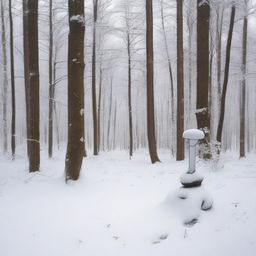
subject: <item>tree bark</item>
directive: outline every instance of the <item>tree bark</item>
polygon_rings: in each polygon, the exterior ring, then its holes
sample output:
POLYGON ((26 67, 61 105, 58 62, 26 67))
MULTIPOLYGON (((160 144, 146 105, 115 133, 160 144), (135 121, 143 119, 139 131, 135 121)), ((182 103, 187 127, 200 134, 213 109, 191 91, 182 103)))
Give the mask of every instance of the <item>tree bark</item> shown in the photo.
POLYGON ((40 118, 39 105, 40 101, 39 94, 39 69, 38 46, 38 0, 29 0, 25 2, 26 10, 25 17, 27 14, 25 26, 26 41, 27 41, 25 45, 26 49, 25 54, 28 56, 25 56, 25 67, 27 78, 27 95, 28 105, 27 103, 28 111, 28 125, 27 129, 29 129, 28 133, 29 151, 29 171, 32 172, 39 171, 40 165, 40 133, 39 116, 40 118))
POLYGON ((153 51, 154 53, 153 44, 153 13, 152 0, 146 0, 146 42, 147 76, 147 125, 148 141, 149 151, 152 164, 153 163, 158 162, 160 161, 158 157, 156 145, 155 129, 155 125, 154 102, 154 58, 153 51))
POLYGON ((68 0, 69 16, 69 24, 68 47, 68 141, 65 165, 66 181, 71 180, 77 180, 79 177, 80 171, 82 164, 84 152, 84 81, 84 35, 85 31, 84 10, 84 0, 68 0))
POLYGON ((133 128, 132 113, 132 109, 131 92, 131 57, 130 40, 130 35, 128 30, 127 37, 127 45, 128 63, 128 103, 129 121, 129 152, 130 158, 132 157, 133 153, 133 128))
POLYGON ((50 159, 52 157, 53 139, 53 119, 54 99, 54 90, 55 86, 53 82, 53 30, 52 11, 53 13, 52 6, 52 0, 49 0, 49 64, 48 70, 49 74, 49 108, 48 127, 48 155, 50 159))
POLYGON ((228 82, 229 76, 230 57, 231 53, 231 48, 233 32, 235 15, 235 10, 236 12, 235 6, 233 6, 231 12, 230 23, 228 36, 226 50, 226 54, 225 69, 223 85, 222 91, 221 102, 220 117, 218 125, 217 133, 217 137, 216 139, 219 145, 217 145, 217 152, 220 153, 220 149, 222 140, 222 136, 223 126, 225 114, 225 109, 226 95, 228 82))
POLYGON ((243 36, 242 55, 242 74, 241 91, 240 120, 240 158, 246 157, 245 156, 245 124, 246 96, 246 73, 247 49, 247 33, 248 23, 247 16, 244 17, 243 26, 243 36))
POLYGON ((183 136, 184 126, 184 66, 183 33, 183 0, 177 0, 177 144, 176 159, 177 161, 182 160, 184 160, 184 140, 182 134, 183 136))
POLYGON ((209 28, 210 8, 209 4, 203 0, 198 0, 197 3, 197 88, 196 115, 198 128, 204 131, 205 135, 205 139, 200 142, 200 155, 205 159, 211 158, 210 139, 210 125, 209 102, 209 47, 209 28))
POLYGON ((16 143, 16 134, 15 136, 16 130, 16 110, 15 91, 15 80, 14 61, 14 53, 13 34, 13 27, 12 8, 12 2, 13 1, 9 0, 9 16, 10 36, 10 60, 11 80, 11 94, 12 108, 11 127, 11 141, 12 159, 16 158, 15 157, 16 143))
POLYGON ((98 155, 98 131, 97 112, 96 92, 96 25, 97 21, 98 5, 98 0, 94 0, 93 3, 94 20, 93 23, 93 37, 92 48, 93 46, 92 53, 92 106, 93 118, 93 122, 94 146, 94 155, 98 155))
POLYGON ((8 142, 7 123, 7 96, 8 86, 7 67, 7 62, 6 37, 5 18, 3 2, 3 0, 1 0, 1 17, 2 29, 1 33, 2 43, 2 48, 3 68, 3 93, 2 97, 3 101, 3 152, 6 153, 8 148, 8 142))
POLYGON ((100 149, 100 140, 101 136, 100 132, 101 132, 100 130, 101 128, 100 124, 101 120, 101 106, 102 90, 102 69, 100 66, 100 70, 99 85, 99 90, 98 107, 98 113, 97 117, 98 119, 97 123, 98 121, 98 127, 97 125, 98 131, 98 146, 97 150, 99 153, 100 149))

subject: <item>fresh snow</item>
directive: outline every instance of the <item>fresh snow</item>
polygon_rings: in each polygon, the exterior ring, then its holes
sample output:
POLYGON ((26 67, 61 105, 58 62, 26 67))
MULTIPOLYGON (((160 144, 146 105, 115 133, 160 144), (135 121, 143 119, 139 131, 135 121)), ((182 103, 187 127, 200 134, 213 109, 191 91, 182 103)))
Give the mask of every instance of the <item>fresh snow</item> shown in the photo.
POLYGON ((14 162, 6 156, 0 156, 0 256, 151 256, 195 256, 254 256, 256 248, 256 159, 254 154, 245 159, 239 160, 231 154, 223 155, 223 168, 214 170, 210 164, 198 163, 197 169, 205 177, 201 188, 187 189, 181 188, 179 180, 180 176, 187 168, 187 161, 177 162, 171 158, 169 152, 161 152, 160 157, 162 162, 152 165, 147 151, 138 151, 130 161, 127 152, 117 151, 106 153, 101 153, 99 157, 90 156, 85 158, 80 180, 65 185, 64 178, 65 153, 64 149, 51 160, 47 160, 47 154, 43 151, 41 172, 29 174, 27 170, 27 161, 25 155, 18 155, 14 162), (213 207, 210 211, 201 211, 200 206, 202 199, 211 196, 214 202, 213 207))
POLYGON ((73 21, 78 21, 76 22, 80 23, 84 24, 85 22, 85 20, 83 16, 81 15, 74 15, 70 17, 70 21, 72 22, 73 21))
POLYGON ((196 171, 192 173, 187 172, 183 173, 180 178, 180 181, 182 184, 191 183, 195 182, 199 180, 203 180, 203 176, 199 173, 197 172, 199 171, 196 171))
POLYGON ((203 131, 196 129, 190 129, 183 132, 183 138, 188 139, 195 140, 199 140, 204 138, 205 136, 203 131))

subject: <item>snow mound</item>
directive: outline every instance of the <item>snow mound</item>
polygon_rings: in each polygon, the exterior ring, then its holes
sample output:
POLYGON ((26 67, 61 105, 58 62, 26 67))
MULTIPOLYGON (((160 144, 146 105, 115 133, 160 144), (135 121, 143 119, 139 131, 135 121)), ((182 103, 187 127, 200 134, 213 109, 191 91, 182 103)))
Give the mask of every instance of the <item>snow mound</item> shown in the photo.
POLYGON ((203 180, 203 176, 196 171, 196 172, 191 173, 187 172, 183 174, 180 178, 180 181, 183 186, 188 187, 195 187, 200 186, 203 180))
POLYGON ((196 188, 183 188, 185 187, 180 188, 176 191, 170 193, 167 197, 165 201, 166 205, 171 208, 172 212, 176 213, 176 216, 181 219, 182 223, 186 226, 190 227, 194 225, 199 222, 200 214, 201 216, 202 211, 211 210, 213 203, 213 199, 205 189, 201 186, 196 188))
POLYGON ((183 138, 188 139, 195 140, 199 140, 204 138, 205 136, 203 131, 196 129, 190 129, 185 131, 184 130, 183 137, 183 138))

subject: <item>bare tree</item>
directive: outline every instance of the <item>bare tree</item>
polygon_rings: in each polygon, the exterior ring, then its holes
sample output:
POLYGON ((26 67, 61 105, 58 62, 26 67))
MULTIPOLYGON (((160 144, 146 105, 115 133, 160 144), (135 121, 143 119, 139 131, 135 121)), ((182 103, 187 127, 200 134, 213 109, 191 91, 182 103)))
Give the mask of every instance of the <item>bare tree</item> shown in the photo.
POLYGON ((23 12, 26 17, 25 19, 24 30, 25 40, 24 63, 25 67, 24 68, 25 72, 27 102, 28 124, 27 129, 29 148, 29 172, 39 171, 40 165, 40 141, 39 118, 40 115, 39 110, 39 70, 38 47, 38 0, 30 0, 28 1, 24 1, 24 8, 23 12))
POLYGON ((98 155, 98 130, 97 109, 96 104, 97 106, 96 97, 96 34, 97 36, 96 31, 98 12, 98 0, 93 0, 93 37, 92 48, 93 46, 92 53, 92 101, 93 121, 93 127, 94 141, 93 139, 94 145, 94 155, 98 155))
POLYGON ((218 125, 217 134, 217 138, 216 138, 219 145, 217 145, 217 152, 220 153, 220 149, 222 140, 222 135, 224 119, 225 115, 226 99, 227 88, 229 76, 230 57, 231 53, 231 48, 233 32, 235 15, 236 9, 235 10, 235 5, 233 5, 230 18, 230 24, 229 28, 227 44, 226 49, 226 55, 225 68, 224 79, 222 89, 221 106, 220 113, 220 117, 218 125))
POLYGON ((146 53, 147 59, 147 123, 148 137, 148 141, 149 151, 152 164, 153 163, 158 162, 160 161, 158 157, 156 145, 155 126, 154 103, 154 56, 153 51, 154 53, 153 44, 153 13, 152 0, 147 0, 146 3, 146 49, 147 55, 146 53))
POLYGON ((16 158, 15 157, 16 139, 15 140, 16 124, 16 111, 15 92, 15 81, 14 62, 14 53, 13 34, 13 27, 12 8, 12 2, 13 1, 9 0, 9 16, 10 36, 10 60, 11 80, 11 88, 12 108, 11 127, 11 141, 12 159, 16 158))
POLYGON ((66 181, 71 180, 77 180, 79 177, 80 171, 82 164, 84 152, 84 35, 85 31, 84 10, 84 0, 69 0, 68 4, 69 12, 69 24, 68 47, 68 141, 65 164, 66 181))
MULTIPOLYGON (((161 0, 161 21, 164 38, 165 49, 167 57, 168 63, 168 68, 170 80, 171 101, 171 117, 172 127, 174 127, 174 121, 175 123, 174 116, 174 87, 172 69, 171 60, 168 48, 168 44, 166 32, 166 28, 164 14, 164 7, 163 0, 161 0)), ((174 140, 174 129, 172 129, 172 155, 174 152, 173 148, 174 140)))
POLYGON ((2 96, 3 104, 3 152, 6 153, 8 148, 8 144, 7 121, 7 95, 8 85, 7 66, 7 62, 6 37, 5 17, 4 10, 3 0, 1 0, 1 17, 2 29, 1 34, 2 44, 2 48, 3 68, 3 92, 2 96))
POLYGON ((177 146, 176 159, 179 160, 183 160, 184 158, 184 140, 182 134, 183 136, 184 126, 184 63, 183 42, 183 0, 177 0, 177 146))
POLYGON ((49 61, 48 65, 49 65, 48 69, 49 75, 49 108, 48 127, 48 155, 50 159, 52 157, 53 139, 53 119, 54 99, 54 88, 55 86, 53 82, 53 13, 52 0, 49 0, 49 61))
POLYGON ((200 143, 200 149, 201 155, 205 158, 211 158, 210 143, 210 125, 209 102, 208 96, 209 90, 209 25, 210 11, 210 7, 207 1, 203 0, 198 0, 197 3, 197 91, 196 114, 198 128, 203 130, 205 134, 205 140, 200 143))
MULTIPOLYGON (((246 66, 247 58, 247 37, 248 23, 247 14, 245 14, 243 21, 243 31, 242 50, 242 77, 241 88, 240 117, 240 158, 245 157, 245 119, 246 101, 246 74, 247 64, 246 66)), ((245 0, 244 3, 245 3, 245 7, 247 7, 247 1, 249 0, 245 0)))

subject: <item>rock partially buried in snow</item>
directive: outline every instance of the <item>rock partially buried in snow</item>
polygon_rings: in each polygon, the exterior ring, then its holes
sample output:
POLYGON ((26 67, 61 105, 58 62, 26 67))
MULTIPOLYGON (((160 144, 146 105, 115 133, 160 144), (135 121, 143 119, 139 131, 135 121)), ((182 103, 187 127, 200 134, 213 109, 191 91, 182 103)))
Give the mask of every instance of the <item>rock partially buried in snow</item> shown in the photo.
POLYGON ((202 175, 198 174, 197 172, 191 173, 185 172, 187 173, 183 174, 180 178, 180 181, 183 186, 187 188, 196 187, 200 186, 203 180, 204 179, 202 175))
POLYGON ((184 131, 183 136, 183 138, 191 140, 197 140, 204 139, 205 136, 203 131, 196 129, 191 129, 184 131))

